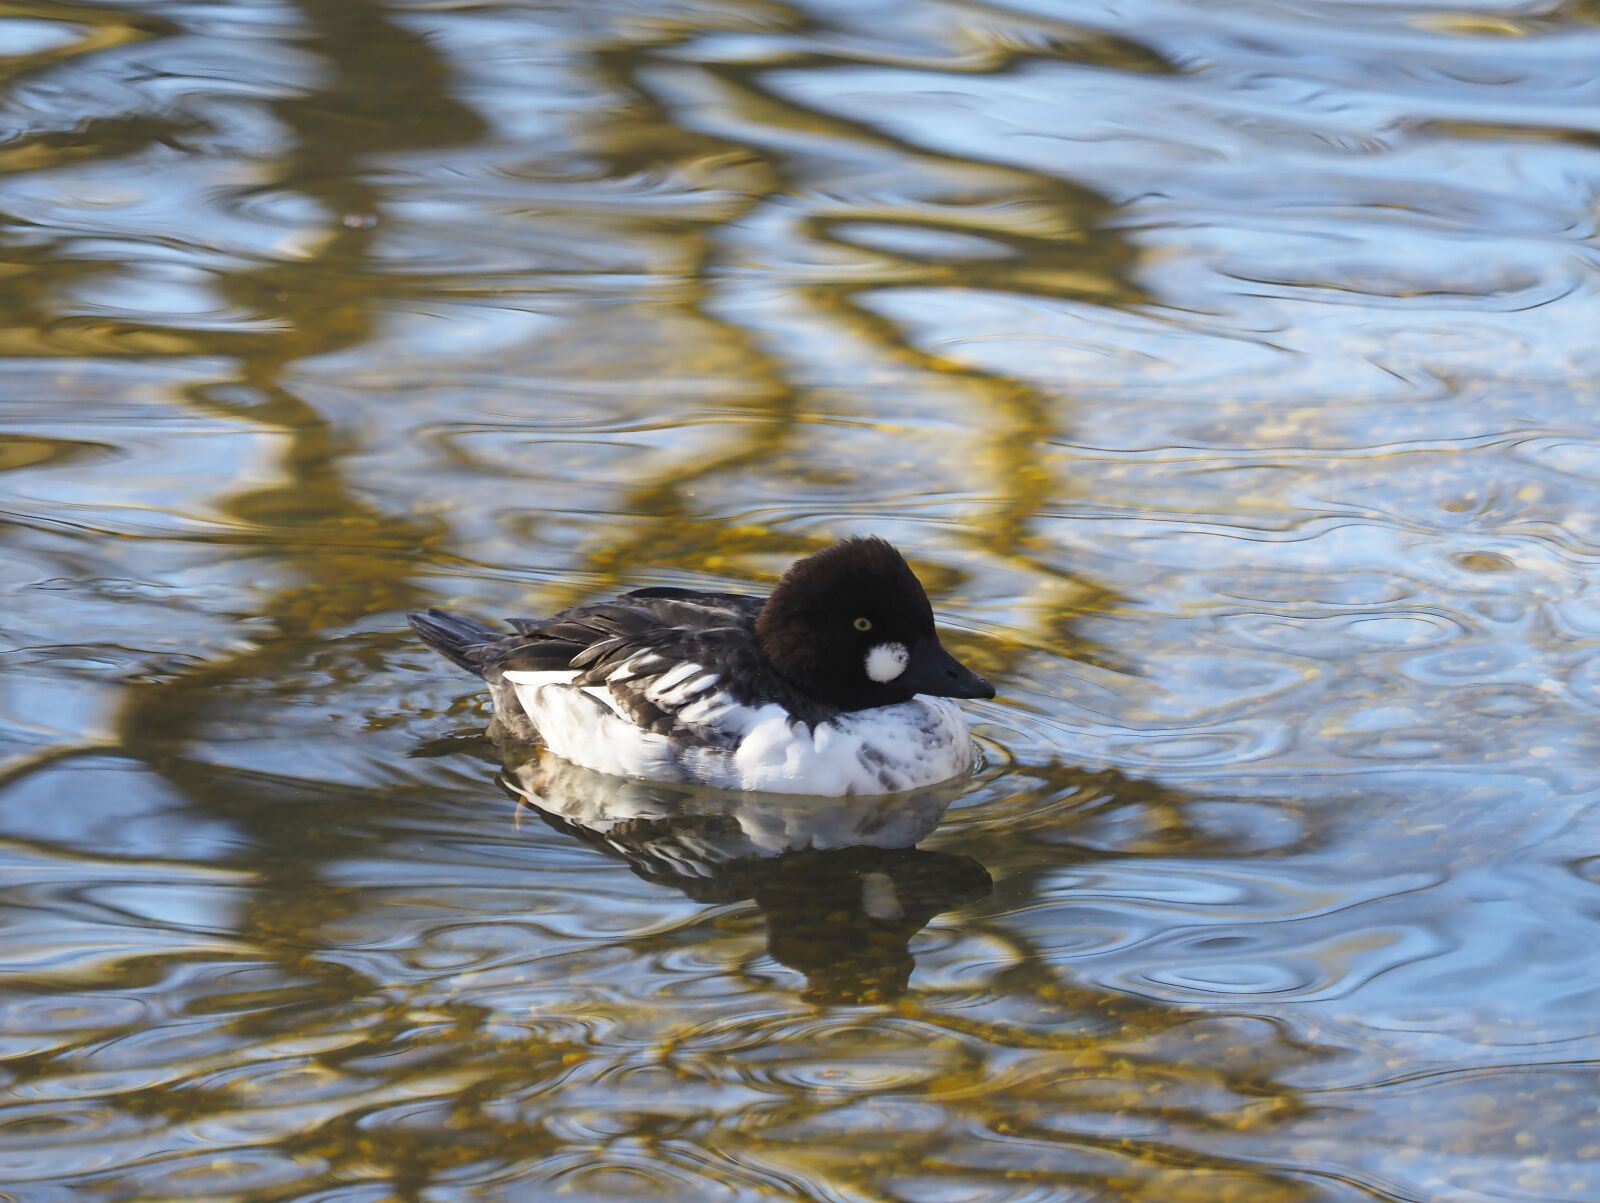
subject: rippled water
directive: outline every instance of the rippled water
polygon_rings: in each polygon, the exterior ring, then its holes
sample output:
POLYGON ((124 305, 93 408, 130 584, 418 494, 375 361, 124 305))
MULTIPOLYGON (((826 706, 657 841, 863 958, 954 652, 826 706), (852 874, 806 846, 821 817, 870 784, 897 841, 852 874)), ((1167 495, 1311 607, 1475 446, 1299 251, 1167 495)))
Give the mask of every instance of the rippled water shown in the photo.
POLYGON ((8 1199, 640 1199, 943 1203, 1600 1199, 1600 350, 1600 7, 1571 3, 1102 0, 417 2, 0 3, 0 883, 0 1197, 8 1199), (847 532, 893 537, 921 569, 958 653, 1001 687, 974 707, 986 767, 957 790, 841 814, 659 796, 496 758, 475 684, 415 643, 402 611, 446 602, 480 614, 535 613, 630 582, 761 587, 792 557, 847 532))

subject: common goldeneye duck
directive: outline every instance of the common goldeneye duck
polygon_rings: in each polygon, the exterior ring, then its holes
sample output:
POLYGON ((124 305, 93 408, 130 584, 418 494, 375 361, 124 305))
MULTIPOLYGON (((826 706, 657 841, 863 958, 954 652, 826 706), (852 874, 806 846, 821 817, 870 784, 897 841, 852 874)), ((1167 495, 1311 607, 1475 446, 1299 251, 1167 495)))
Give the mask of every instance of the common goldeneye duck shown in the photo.
POLYGON ((881 538, 851 538, 793 564, 767 599, 664 587, 637 590, 607 602, 578 606, 547 619, 511 620, 512 636, 437 610, 408 617, 428 645, 488 682, 499 720, 519 735, 536 734, 551 752, 578 765, 613 775, 733 789, 835 796, 892 793, 945 781, 969 769, 975 751, 964 715, 951 698, 993 698, 993 686, 956 661, 940 644, 927 594, 900 554, 881 538))

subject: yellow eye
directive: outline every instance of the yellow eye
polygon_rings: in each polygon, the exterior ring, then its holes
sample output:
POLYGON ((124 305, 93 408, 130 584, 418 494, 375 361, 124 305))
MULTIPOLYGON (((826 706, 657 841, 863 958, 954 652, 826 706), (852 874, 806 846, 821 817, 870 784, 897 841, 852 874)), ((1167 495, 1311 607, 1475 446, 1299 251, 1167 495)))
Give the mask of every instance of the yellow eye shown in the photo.
POLYGON ((856 630, 863 632, 871 630, 873 625, 871 621, 864 617, 858 617, 853 620, 853 625, 856 630))

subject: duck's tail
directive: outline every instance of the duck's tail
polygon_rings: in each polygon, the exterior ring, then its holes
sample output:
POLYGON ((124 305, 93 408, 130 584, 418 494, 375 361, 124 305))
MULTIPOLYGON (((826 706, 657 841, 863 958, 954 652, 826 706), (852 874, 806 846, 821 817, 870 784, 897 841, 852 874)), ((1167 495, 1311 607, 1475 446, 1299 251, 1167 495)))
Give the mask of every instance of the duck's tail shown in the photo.
POLYGON ((503 634, 479 623, 435 609, 431 609, 425 613, 411 613, 407 615, 408 621, 427 645, 464 669, 481 676, 483 672, 484 649, 503 638, 503 634))

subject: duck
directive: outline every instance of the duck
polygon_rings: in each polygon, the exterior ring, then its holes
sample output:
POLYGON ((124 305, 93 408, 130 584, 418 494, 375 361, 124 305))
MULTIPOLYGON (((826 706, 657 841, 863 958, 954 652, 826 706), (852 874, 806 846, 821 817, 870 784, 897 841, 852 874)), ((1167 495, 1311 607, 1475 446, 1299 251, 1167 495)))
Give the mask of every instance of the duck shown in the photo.
POLYGON ((851 537, 794 562, 766 597, 657 585, 535 619, 509 619, 510 634, 438 609, 407 615, 411 626, 428 646, 487 683, 498 722, 518 737, 535 739, 560 759, 606 775, 738 791, 840 796, 899 793, 948 781, 971 771, 977 752, 959 699, 993 699, 995 688, 943 648, 926 591, 900 552, 880 537, 851 537))

